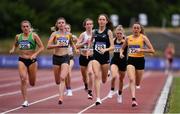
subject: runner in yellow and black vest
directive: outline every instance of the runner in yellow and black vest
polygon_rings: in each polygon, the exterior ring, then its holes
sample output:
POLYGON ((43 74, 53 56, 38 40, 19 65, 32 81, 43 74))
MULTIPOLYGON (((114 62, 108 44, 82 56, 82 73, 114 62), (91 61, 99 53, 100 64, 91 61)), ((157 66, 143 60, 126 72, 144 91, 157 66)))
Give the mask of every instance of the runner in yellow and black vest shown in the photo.
POLYGON ((52 33, 50 37, 47 45, 47 49, 54 49, 53 56, 53 69, 56 83, 59 87, 59 99, 58 103, 62 105, 64 92, 65 83, 65 79, 68 75, 69 71, 69 63, 70 59, 69 54, 69 45, 72 44, 72 45, 75 49, 76 52, 76 48, 72 40, 72 34, 68 32, 66 32, 65 27, 66 23, 65 19, 61 17, 62 18, 58 18, 56 23, 55 25, 56 31, 52 33))
POLYGON ((138 105, 136 101, 135 92, 135 86, 138 90, 140 87, 140 81, 141 81, 144 70, 145 63, 144 54, 145 53, 153 53, 155 52, 152 45, 151 44, 147 36, 144 35, 143 27, 138 23, 134 23, 132 28, 133 34, 129 36, 128 36, 121 49, 120 50, 120 57, 122 58, 124 57, 123 52, 126 46, 128 46, 128 52, 127 69, 127 73, 129 78, 130 86, 129 86, 131 91, 132 99, 132 107, 134 107, 138 105))

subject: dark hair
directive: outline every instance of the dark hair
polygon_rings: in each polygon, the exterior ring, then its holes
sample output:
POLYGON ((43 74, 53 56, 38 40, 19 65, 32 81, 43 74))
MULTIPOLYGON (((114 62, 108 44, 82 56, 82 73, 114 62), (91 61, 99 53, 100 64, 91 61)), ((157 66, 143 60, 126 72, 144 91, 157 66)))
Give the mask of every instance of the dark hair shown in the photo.
POLYGON ((137 24, 139 24, 141 29, 140 33, 145 35, 145 33, 143 25, 142 25, 138 22, 136 22, 132 25, 137 24))
POLYGON ((98 16, 98 20, 100 16, 105 16, 107 21, 109 22, 106 24, 106 26, 107 28, 111 30, 113 30, 112 22, 111 21, 107 15, 108 14, 101 14, 98 16))
POLYGON ((64 20, 65 22, 66 24, 66 22, 65 18, 61 17, 59 17, 56 22, 55 27, 56 32, 58 29, 57 24, 58 20, 64 20))
POLYGON ((89 18, 86 18, 83 22, 83 27, 85 27, 87 21, 92 21, 93 23, 93 20, 89 18))

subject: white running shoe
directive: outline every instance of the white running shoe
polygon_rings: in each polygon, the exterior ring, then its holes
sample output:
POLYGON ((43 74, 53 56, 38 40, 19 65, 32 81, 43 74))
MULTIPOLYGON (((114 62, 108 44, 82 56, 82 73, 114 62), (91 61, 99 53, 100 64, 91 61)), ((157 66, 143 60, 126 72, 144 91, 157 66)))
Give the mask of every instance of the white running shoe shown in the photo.
POLYGON ((135 87, 137 88, 135 89, 140 89, 141 88, 140 85, 135 87))
POLYGON ((101 101, 100 98, 97 98, 96 103, 94 104, 99 105, 103 103, 101 101))
POLYGON ((107 97, 110 98, 112 98, 113 97, 114 91, 112 90, 110 90, 107 97))
POLYGON ((73 90, 69 89, 68 88, 66 96, 73 96, 72 91, 73 90))
POLYGON ((117 92, 117 101, 118 103, 122 103, 122 95, 119 95, 117 92))
POLYGON ((28 101, 27 100, 23 102, 22 107, 28 107, 29 105, 28 101))
POLYGON ((88 99, 91 99, 92 101, 93 97, 92 94, 88 94, 88 99))

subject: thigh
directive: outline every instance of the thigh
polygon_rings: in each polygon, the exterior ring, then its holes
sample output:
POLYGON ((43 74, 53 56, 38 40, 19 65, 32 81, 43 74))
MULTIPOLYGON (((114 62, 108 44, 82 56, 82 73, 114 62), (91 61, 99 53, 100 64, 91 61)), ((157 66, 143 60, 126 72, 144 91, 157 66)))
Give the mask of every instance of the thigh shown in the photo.
POLYGON ((56 83, 56 84, 60 84, 60 71, 61 73, 60 69, 61 69, 60 65, 53 65, 53 70, 56 83))
POLYGON ((31 81, 35 81, 37 70, 37 62, 36 62, 34 63, 33 63, 29 66, 28 71, 29 80, 31 81))
POLYGON ((114 78, 118 75, 119 71, 118 66, 114 64, 112 64, 110 68, 111 68, 111 73, 113 78, 114 78))
POLYGON ((61 65, 61 69, 60 78, 63 80, 66 78, 69 72, 69 64, 65 63, 64 63, 62 64, 61 65))
POLYGON ((18 68, 21 80, 27 79, 27 68, 23 62, 21 61, 19 61, 18 64, 18 68))
POLYGON ((109 64, 104 64, 100 67, 102 68, 102 76, 103 82, 106 81, 106 80, 108 76, 109 64))
POLYGON ((81 72, 82 75, 85 76, 86 76, 87 71, 87 67, 85 66, 80 66, 81 72))
POLYGON ((142 76, 144 72, 144 70, 136 70, 136 76, 142 76))
POLYGON ((89 61, 87 70, 89 74, 90 73, 93 74, 92 61, 93 60, 89 61))
POLYGON ((93 72, 94 72, 96 78, 99 78, 101 75, 101 67, 100 63, 96 60, 93 60, 92 63, 93 72))
POLYGON ((124 71, 119 71, 119 79, 122 80, 123 80, 126 74, 126 72, 124 71))
POLYGON ((132 65, 127 65, 127 72, 129 79, 135 79, 135 67, 132 65))

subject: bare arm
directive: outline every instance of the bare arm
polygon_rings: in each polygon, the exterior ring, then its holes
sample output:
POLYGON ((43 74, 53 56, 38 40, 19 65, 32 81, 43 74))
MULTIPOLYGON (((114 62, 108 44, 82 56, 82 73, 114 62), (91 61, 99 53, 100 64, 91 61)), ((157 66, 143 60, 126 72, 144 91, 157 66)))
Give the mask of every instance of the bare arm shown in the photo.
POLYGON ((10 54, 14 53, 14 52, 18 46, 18 35, 16 35, 15 40, 11 49, 9 52, 10 54))
POLYGON ((80 48, 85 44, 83 43, 82 42, 84 35, 85 34, 81 33, 78 39, 76 46, 78 48, 80 48))
POLYGON ((155 53, 155 51, 151 43, 147 37, 145 36, 143 36, 144 41, 146 46, 148 47, 144 49, 141 49, 141 52, 150 53, 155 53))
POLYGON ((123 53, 125 48, 128 44, 127 42, 128 38, 126 38, 121 48, 120 49, 120 57, 123 58, 124 57, 123 53))
POLYGON ((59 46, 56 44, 54 44, 55 32, 53 32, 50 37, 47 44, 47 49, 51 49, 56 48, 59 46))
POLYGON ((36 58, 37 55, 44 50, 44 46, 40 38, 37 34, 33 33, 33 37, 37 44, 39 48, 38 49, 32 56, 31 59, 34 58, 36 58))
POLYGON ((107 51, 111 51, 115 48, 114 47, 113 34, 111 30, 108 31, 108 32, 110 44, 110 47, 105 49, 107 51))

